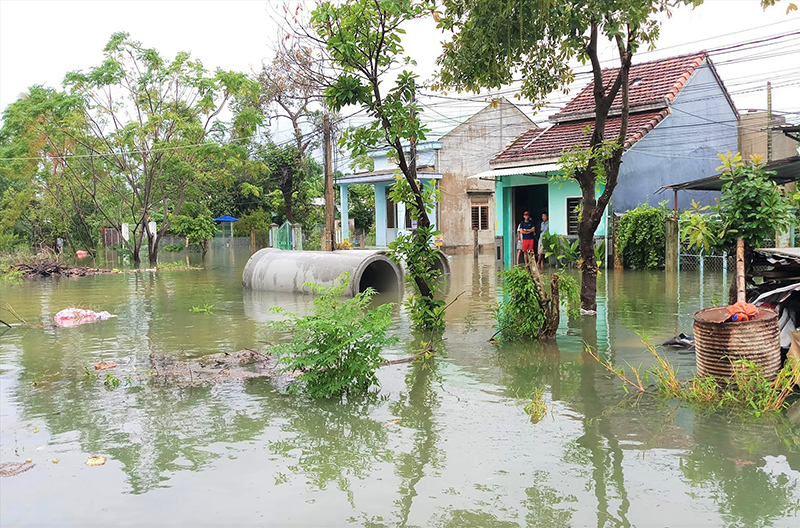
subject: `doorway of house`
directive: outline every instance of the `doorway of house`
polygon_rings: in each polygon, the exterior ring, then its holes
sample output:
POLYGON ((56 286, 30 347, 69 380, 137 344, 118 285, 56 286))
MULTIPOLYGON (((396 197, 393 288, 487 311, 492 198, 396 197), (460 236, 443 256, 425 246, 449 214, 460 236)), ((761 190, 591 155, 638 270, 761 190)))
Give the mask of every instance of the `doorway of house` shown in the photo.
MULTIPOLYGON (((516 241, 516 231, 519 224, 522 220, 523 213, 528 210, 537 228, 537 234, 541 221, 541 217, 542 213, 548 212, 548 184, 546 183, 512 187, 512 221, 510 227, 511 231, 510 235, 512 240, 516 241)), ((538 254, 538 236, 536 236, 535 248, 538 254)), ((517 257, 516 248, 513 253, 515 261, 517 257)), ((516 247, 515 241, 512 247, 516 247)))

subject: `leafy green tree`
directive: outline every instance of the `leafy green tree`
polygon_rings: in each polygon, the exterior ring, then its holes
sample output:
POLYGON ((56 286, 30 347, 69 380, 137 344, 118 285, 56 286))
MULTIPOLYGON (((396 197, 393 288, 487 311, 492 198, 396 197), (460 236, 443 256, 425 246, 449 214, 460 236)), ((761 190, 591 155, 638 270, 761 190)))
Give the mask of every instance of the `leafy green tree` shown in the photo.
POLYGON ((375 194, 372 186, 365 184, 353 184, 348 186, 349 215, 354 221, 356 231, 366 233, 373 227, 375 216, 375 194))
MULTIPOLYGON (((172 60, 165 60, 157 51, 131 39, 127 33, 115 33, 105 47, 103 63, 87 72, 71 72, 65 77, 66 96, 80 102, 71 106, 69 114, 50 121, 54 127, 41 130, 59 160, 63 160, 59 174, 82 192, 97 208, 107 225, 120 229, 123 222, 133 225, 129 246, 135 263, 139 263, 139 250, 146 237, 150 265, 156 265, 160 240, 170 228, 172 220, 180 211, 203 166, 204 156, 208 155, 207 143, 215 134, 218 141, 223 125, 216 119, 231 97, 256 97, 257 85, 243 74, 218 70, 211 76, 200 62, 181 52, 172 60), (147 226, 155 209, 171 212, 152 233, 147 226), (69 137, 71 142, 56 142, 59 133, 69 137)), ((231 126, 232 134, 252 134, 261 118, 258 112, 247 109, 237 113, 231 126)), ((242 162, 238 159, 229 157, 226 171, 242 162)))
POLYGON ((716 170, 722 170, 721 177, 724 182, 717 211, 722 221, 722 231, 719 236, 719 242, 730 249, 734 248, 737 238, 742 238, 748 248, 756 248, 774 245, 776 231, 785 231, 790 228, 792 220, 792 204, 781 188, 770 177, 774 172, 764 170, 764 163, 761 156, 752 156, 749 163, 741 162, 741 154, 732 155, 729 151, 726 155, 718 154, 723 164, 716 170))
POLYGON ((179 215, 174 218, 172 222, 172 232, 177 235, 186 238, 190 244, 195 244, 199 245, 202 251, 202 260, 205 261, 210 239, 214 237, 218 230, 211 216, 207 214, 202 214, 195 217, 184 215, 179 215))
POLYGON ((569 62, 574 59, 591 63, 594 88, 594 119, 588 148, 565 156, 562 160, 566 174, 576 179, 582 191, 582 212, 578 229, 582 271, 581 294, 582 309, 590 313, 595 313, 597 264, 594 255, 594 235, 616 186, 627 130, 629 107, 629 75, 633 54, 642 46, 653 46, 659 34, 658 16, 678 4, 699 4, 700 0, 586 0, 576 2, 534 2, 526 0, 511 0, 502 4, 489 0, 444 0, 444 13, 434 13, 441 28, 454 32, 452 40, 446 44, 439 60, 442 84, 460 89, 475 90, 485 87, 498 88, 511 82, 517 73, 522 77, 522 93, 541 108, 550 92, 565 89, 575 78, 569 62), (601 40, 610 41, 615 48, 620 65, 610 84, 604 84, 598 49, 601 40), (606 139, 605 126, 612 111, 620 114, 621 125, 618 137, 606 139), (598 182, 606 186, 597 197, 598 182))
MULTIPOLYGON (((74 116, 83 107, 80 99, 65 93, 39 86, 34 86, 17 101, 8 106, 3 115, 3 126, 0 130, 0 215, 0 229, 17 232, 34 245, 50 245, 59 233, 83 234, 82 240, 92 246, 95 238, 92 233, 95 222, 90 222, 86 219, 92 215, 92 207, 77 182, 85 182, 86 177, 77 164, 70 164, 58 153, 75 148, 75 142, 70 135, 59 130, 58 124, 69 123, 79 130, 84 124, 74 116), (65 171, 72 171, 77 178, 64 178, 65 171)), ((72 237, 66 237, 72 244, 72 237)))
POLYGON ((398 74, 393 87, 388 87, 388 72, 411 62, 405 57, 400 37, 404 34, 403 24, 420 17, 426 12, 425 4, 411 0, 348 0, 340 3, 322 2, 313 11, 310 22, 318 43, 326 48, 335 67, 339 69, 338 75, 324 93, 326 102, 335 112, 349 105, 361 106, 372 120, 364 126, 346 130, 341 141, 357 159, 372 150, 387 147, 390 156, 397 160, 403 184, 392 187, 393 199, 406 202, 410 216, 417 221, 418 226, 407 241, 397 239, 395 255, 405 259, 415 298, 414 310, 423 310, 424 316, 415 322, 424 329, 443 325, 442 302, 434 298, 437 273, 426 267, 433 262, 438 251, 431 243, 434 234, 429 217, 433 204, 426 201, 426 194, 417 177, 415 144, 425 138, 426 129, 418 118, 421 110, 415 99, 417 75, 405 69, 398 74), (405 249, 414 249, 414 254, 402 254, 405 249))

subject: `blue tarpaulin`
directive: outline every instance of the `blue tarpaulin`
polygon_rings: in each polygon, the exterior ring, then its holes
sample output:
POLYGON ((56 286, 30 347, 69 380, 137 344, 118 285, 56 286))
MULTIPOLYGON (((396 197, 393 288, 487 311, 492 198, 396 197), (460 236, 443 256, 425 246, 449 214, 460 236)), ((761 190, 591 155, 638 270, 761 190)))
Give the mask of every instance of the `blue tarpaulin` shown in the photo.
POLYGON ((215 222, 233 222, 238 221, 238 219, 227 215, 226 215, 214 219, 215 222))

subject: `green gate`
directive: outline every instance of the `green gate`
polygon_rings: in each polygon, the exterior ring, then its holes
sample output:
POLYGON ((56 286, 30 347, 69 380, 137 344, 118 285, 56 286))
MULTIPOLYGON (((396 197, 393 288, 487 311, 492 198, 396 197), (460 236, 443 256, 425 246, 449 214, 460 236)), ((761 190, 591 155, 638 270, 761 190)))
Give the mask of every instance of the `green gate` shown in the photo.
POLYGON ((287 220, 278 228, 277 237, 277 248, 284 250, 293 250, 292 237, 292 227, 289 221, 287 220))

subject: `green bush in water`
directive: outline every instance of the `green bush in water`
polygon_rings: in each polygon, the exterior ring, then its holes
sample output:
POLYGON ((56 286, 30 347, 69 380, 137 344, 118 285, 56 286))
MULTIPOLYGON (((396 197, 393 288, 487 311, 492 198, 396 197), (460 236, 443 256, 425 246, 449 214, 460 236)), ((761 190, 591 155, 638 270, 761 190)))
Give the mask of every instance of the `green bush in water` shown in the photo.
POLYGON ((665 221, 669 213, 661 203, 658 207, 652 207, 646 203, 624 213, 618 224, 616 239, 617 249, 623 256, 625 266, 640 269, 652 269, 663 265, 665 257, 665 221))
MULTIPOLYGON (((375 372, 382 362, 380 355, 381 349, 397 340, 386 335, 392 319, 392 303, 375 307, 370 304, 376 292, 371 289, 345 300, 342 295, 349 282, 349 274, 344 273, 338 278, 339 284, 331 287, 325 287, 310 283, 304 284, 317 295, 313 302, 313 313, 305 317, 290 313, 286 320, 275 324, 278 328, 287 332, 291 337, 289 342, 277 346, 272 350, 280 356, 278 362, 284 372, 300 372, 297 381, 289 390, 296 391, 301 390, 313 398, 324 398, 364 392, 378 383, 375 372)), ((276 312, 283 311, 275 307, 276 312)))
MULTIPOLYGON (((540 293, 533 278, 526 268, 521 266, 516 266, 501 273, 503 280, 502 290, 504 299, 494 308, 499 336, 504 341, 519 339, 537 339, 541 337, 547 320, 547 316, 540 293)), ((579 288, 577 281, 571 277, 558 275, 558 279, 560 308, 567 308, 569 316, 576 316, 580 305, 579 288)))

